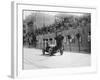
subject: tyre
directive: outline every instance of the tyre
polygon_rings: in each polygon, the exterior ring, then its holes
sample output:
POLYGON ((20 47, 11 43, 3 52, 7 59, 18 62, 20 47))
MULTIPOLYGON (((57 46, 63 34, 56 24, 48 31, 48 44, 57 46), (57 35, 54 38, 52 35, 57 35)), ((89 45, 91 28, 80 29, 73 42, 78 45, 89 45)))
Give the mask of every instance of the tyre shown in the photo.
POLYGON ((63 50, 60 50, 60 54, 63 55, 63 50))
POLYGON ((49 51, 49 55, 52 56, 52 48, 50 48, 49 51))
POLYGON ((43 48, 42 53, 43 51, 43 55, 45 55, 45 50, 43 48))

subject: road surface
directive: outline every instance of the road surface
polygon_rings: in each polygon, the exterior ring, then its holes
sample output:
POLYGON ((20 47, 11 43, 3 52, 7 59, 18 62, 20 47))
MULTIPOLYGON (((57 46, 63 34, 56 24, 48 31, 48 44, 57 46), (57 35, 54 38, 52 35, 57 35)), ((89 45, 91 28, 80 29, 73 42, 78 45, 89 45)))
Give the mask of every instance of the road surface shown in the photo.
POLYGON ((89 66, 91 65, 91 54, 79 53, 75 53, 64 51, 63 55, 60 55, 59 51, 58 53, 57 53, 53 56, 45 55, 44 57, 42 54, 42 50, 31 48, 25 48, 23 49, 24 51, 23 52, 24 56, 23 60, 24 68, 25 70, 34 69, 39 69, 54 68, 61 68, 74 67, 89 66))

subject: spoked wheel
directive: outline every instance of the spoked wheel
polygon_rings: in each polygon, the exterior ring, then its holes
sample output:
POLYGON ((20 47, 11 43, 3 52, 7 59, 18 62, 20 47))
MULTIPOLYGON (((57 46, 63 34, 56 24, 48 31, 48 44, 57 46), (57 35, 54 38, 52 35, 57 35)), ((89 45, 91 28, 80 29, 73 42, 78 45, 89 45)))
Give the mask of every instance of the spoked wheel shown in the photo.
POLYGON ((45 55, 45 50, 43 48, 42 53, 43 51, 43 55, 45 55))
POLYGON ((52 56, 52 48, 50 48, 49 51, 49 55, 52 56))
POLYGON ((63 46, 60 50, 60 54, 63 55, 63 49, 64 51, 63 46))

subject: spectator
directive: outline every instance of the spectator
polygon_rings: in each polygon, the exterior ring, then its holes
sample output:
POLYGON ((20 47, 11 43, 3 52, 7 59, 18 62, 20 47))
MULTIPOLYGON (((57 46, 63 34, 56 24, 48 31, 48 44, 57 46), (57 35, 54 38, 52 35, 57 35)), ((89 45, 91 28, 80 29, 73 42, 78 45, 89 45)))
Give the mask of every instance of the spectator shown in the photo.
POLYGON ((88 36, 88 46, 89 44, 88 48, 89 46, 89 52, 91 52, 91 33, 89 31, 88 36))

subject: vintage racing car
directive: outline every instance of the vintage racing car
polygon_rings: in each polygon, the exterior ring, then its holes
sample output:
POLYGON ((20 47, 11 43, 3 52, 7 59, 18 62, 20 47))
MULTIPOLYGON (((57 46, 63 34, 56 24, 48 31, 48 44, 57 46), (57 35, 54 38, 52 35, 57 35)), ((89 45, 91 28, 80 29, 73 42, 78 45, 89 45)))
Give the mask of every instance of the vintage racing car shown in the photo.
POLYGON ((62 46, 59 47, 58 44, 52 44, 44 43, 48 45, 42 49, 43 55, 47 54, 44 52, 48 52, 50 56, 54 55, 55 53, 60 52, 61 55, 63 55, 63 53, 64 47, 62 46))

